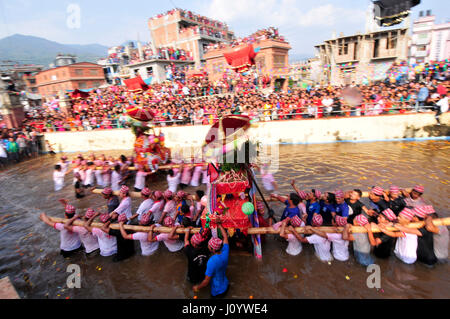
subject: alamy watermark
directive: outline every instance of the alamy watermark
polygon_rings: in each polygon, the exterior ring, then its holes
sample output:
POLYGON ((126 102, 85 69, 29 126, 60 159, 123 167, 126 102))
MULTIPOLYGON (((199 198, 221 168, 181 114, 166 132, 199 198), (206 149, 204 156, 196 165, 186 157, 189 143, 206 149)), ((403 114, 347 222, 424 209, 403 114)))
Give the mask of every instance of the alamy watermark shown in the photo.
POLYGON ((67 278, 66 283, 68 288, 72 289, 75 288, 81 288, 81 269, 79 265, 75 264, 69 264, 67 268, 66 272, 71 273, 67 278))
POLYGON ((375 288, 380 290, 381 286, 381 269, 379 265, 375 264, 372 264, 367 267, 366 272, 372 273, 368 277, 366 281, 367 287, 371 289, 375 288))

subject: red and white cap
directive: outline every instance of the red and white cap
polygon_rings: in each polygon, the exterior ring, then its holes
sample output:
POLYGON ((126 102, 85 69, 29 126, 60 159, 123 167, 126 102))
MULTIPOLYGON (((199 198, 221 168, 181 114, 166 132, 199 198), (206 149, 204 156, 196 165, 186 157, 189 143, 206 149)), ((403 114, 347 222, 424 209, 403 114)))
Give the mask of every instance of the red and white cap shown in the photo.
POLYGON ((308 193, 304 191, 299 191, 298 194, 302 200, 306 200, 308 195, 308 193))
POLYGON ((424 186, 420 185, 415 185, 417 186, 414 186, 413 190, 419 193, 423 194, 424 192, 424 186))
POLYGON ((378 196, 383 196, 384 192, 383 188, 382 188, 378 186, 377 186, 372 189, 372 193, 378 196))
POLYGON ((125 185, 122 185, 121 190, 120 188, 120 193, 125 194, 127 194, 129 191, 129 187, 125 185))
POLYGON ((425 206, 416 206, 413 210, 415 215, 420 218, 425 218, 427 215, 427 208, 426 210, 425 206))
POLYGON ((70 214, 68 215, 73 214, 74 214, 76 210, 76 208, 74 206, 70 205, 66 205, 65 208, 65 213, 70 214))
POLYGON ((427 210, 427 214, 431 214, 435 213, 435 211, 432 205, 426 205, 425 207, 424 205, 426 212, 427 210))
POLYGON ((166 190, 164 193, 164 197, 168 198, 172 198, 173 194, 174 193, 170 190, 166 190))
POLYGON ((315 197, 319 199, 322 193, 321 192, 321 191, 316 189, 314 193, 315 197))
POLYGON ((215 251, 221 248, 223 242, 220 238, 214 237, 213 237, 209 240, 208 245, 208 247, 215 251))
POLYGON ((141 215, 140 223, 143 225, 148 225, 150 222, 151 215, 149 213, 145 213, 141 215))
POLYGON ((315 226, 321 226, 323 223, 323 219, 321 215, 317 214, 316 213, 312 219, 312 225, 315 226))
POLYGON ((298 215, 296 215, 290 219, 290 222, 292 226, 296 227, 300 227, 302 223, 302 221, 298 215))
POLYGON ((156 199, 157 200, 161 199, 163 197, 163 193, 160 191, 156 191, 155 190, 154 195, 156 199))
POLYGON ((414 216, 415 215, 414 211, 408 208, 404 208, 400 213, 399 216, 401 216, 410 221, 414 216))
POLYGON ((391 185, 389 189, 389 192, 392 194, 398 194, 400 191, 399 187, 394 185, 391 185))
POLYGON ((369 223, 368 219, 362 214, 359 214, 359 215, 355 217, 356 222, 357 220, 358 225, 363 226, 369 223))
POLYGON ((389 208, 387 209, 382 211, 382 213, 389 221, 393 221, 397 218, 394 212, 389 208))
POLYGON ((341 190, 336 190, 334 193, 336 199, 343 199, 344 197, 344 192, 341 190))
POLYGON ((142 189, 141 194, 144 196, 149 196, 151 194, 151 190, 150 189, 146 187, 147 188, 142 189))
POLYGON ((341 227, 346 225, 347 223, 347 218, 337 215, 335 217, 336 224, 341 227))
POLYGON ((126 222, 128 220, 125 213, 121 214, 120 214, 118 218, 118 222, 126 222))
POLYGON ((197 246, 199 246, 203 241, 204 240, 201 234, 199 233, 194 234, 191 238, 191 241, 192 245, 197 246))
POLYGON ((91 208, 87 209, 87 210, 85 214, 85 216, 87 219, 91 219, 95 214, 95 210, 91 208))
POLYGON ((110 216, 108 213, 105 213, 100 215, 100 220, 102 223, 106 223, 108 220, 109 222, 110 216))
POLYGON ((172 227, 174 225, 174 221, 172 217, 168 216, 164 218, 163 224, 167 227, 172 227))
POLYGON ((107 195, 111 195, 113 192, 111 188, 109 187, 107 187, 103 189, 102 194, 107 195))

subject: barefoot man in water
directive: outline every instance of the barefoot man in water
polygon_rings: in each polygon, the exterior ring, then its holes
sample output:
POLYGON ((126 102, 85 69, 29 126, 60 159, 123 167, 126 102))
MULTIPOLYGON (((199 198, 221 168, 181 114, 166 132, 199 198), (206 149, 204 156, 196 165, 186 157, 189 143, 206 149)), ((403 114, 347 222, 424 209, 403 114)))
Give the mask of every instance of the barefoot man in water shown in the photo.
POLYGON ((220 220, 216 221, 223 237, 223 241, 216 237, 211 238, 208 244, 209 249, 213 255, 208 261, 204 280, 198 285, 193 286, 193 291, 197 292, 211 283, 211 298, 224 298, 229 288, 229 283, 226 274, 229 256, 229 245, 227 233, 222 225, 220 220))

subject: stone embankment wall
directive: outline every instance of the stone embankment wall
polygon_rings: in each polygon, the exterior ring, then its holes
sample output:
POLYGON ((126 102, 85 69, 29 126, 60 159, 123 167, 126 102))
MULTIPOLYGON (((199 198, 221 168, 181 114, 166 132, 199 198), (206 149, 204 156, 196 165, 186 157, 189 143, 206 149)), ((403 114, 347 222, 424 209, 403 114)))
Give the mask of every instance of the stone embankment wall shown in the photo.
MULTIPOLYGON (((421 113, 417 114, 395 115, 305 120, 291 120, 255 123, 251 131, 251 135, 256 137, 260 141, 269 144, 283 143, 292 144, 306 144, 344 142, 361 142, 432 138, 440 136, 448 136, 448 125, 450 125, 450 113, 441 115, 442 126, 436 126, 436 120, 433 113, 421 113)), ((54 147, 56 152, 77 152, 111 150, 132 150, 135 137, 130 129, 116 129, 114 130, 101 130, 74 132, 64 132, 46 133, 45 137, 54 147)), ((166 146, 171 148, 184 147, 197 147, 201 146, 210 127, 208 124, 203 126, 174 126, 161 128, 166 138, 166 146)))

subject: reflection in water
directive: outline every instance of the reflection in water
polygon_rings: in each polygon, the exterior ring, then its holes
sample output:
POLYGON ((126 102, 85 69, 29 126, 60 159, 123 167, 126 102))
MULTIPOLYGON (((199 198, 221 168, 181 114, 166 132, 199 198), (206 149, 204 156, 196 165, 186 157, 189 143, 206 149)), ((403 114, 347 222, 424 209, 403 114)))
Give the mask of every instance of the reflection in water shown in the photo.
MULTIPOLYGON (((138 255, 120 263, 113 263, 110 259, 99 257, 87 258, 81 253, 69 259, 62 258, 59 254, 59 233, 39 221, 39 214, 44 211, 51 216, 62 216, 63 212, 57 200, 63 197, 68 198, 77 208, 100 207, 105 204, 97 194, 75 201, 70 176, 66 177, 66 187, 59 193, 53 193, 52 168, 58 158, 48 156, 20 164, 0 174, 0 276, 9 276, 22 298, 193 298, 191 287, 186 280, 186 259, 182 252, 171 253, 162 244, 156 254, 150 257, 141 257, 138 242, 136 244, 138 255), (72 263, 81 265, 82 289, 68 289, 66 285, 66 267, 72 263)), ((263 249, 263 261, 258 261, 252 257, 243 256, 232 252, 227 273, 231 285, 228 298, 248 298, 251 294, 255 298, 450 298, 450 278, 448 265, 438 265, 432 270, 420 264, 404 265, 394 257, 387 260, 376 260, 382 271, 381 282, 382 290, 370 289, 365 285, 368 274, 365 268, 356 263, 352 257, 348 262, 321 263, 315 256, 313 248, 306 245, 299 256, 293 257, 285 254, 286 242, 275 236, 268 236, 263 249), (287 267, 287 274, 281 271, 287 267)), ((316 187, 323 191, 341 189, 359 188, 364 191, 375 185, 387 187, 391 184, 407 187, 421 182, 425 187, 425 197, 442 216, 449 216, 450 201, 448 196, 450 143, 445 141, 409 143, 398 142, 380 143, 346 143, 315 145, 280 145, 279 169, 274 175, 279 185, 279 193, 286 194, 291 191, 290 180, 295 178, 299 188, 308 189, 316 187)), ((152 189, 165 189, 165 178, 161 177, 152 185, 152 189)), ((197 295, 200 299, 209 297, 209 290, 205 289, 197 295)), ((277 215, 281 216, 282 206, 273 203, 277 215)), ((134 199, 133 207, 138 208, 139 200, 134 199)), ((121 152, 111 152, 113 156, 121 152)))

